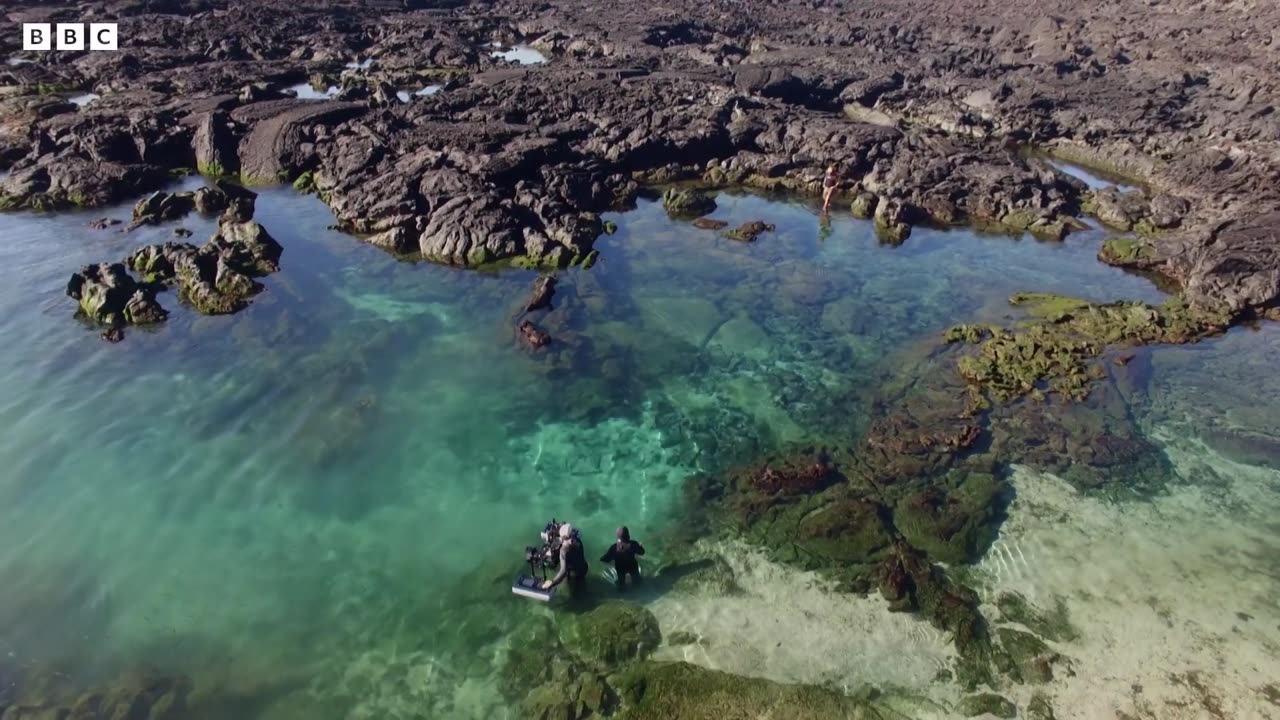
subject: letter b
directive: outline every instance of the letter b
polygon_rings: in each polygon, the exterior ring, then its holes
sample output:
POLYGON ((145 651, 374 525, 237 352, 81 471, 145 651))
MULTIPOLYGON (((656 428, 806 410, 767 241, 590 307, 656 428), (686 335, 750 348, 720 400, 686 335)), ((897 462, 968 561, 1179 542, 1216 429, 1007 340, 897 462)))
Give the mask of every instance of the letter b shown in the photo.
POLYGON ((23 51, 51 50, 53 41, 52 32, 52 25, 48 23, 23 23, 23 51))
POLYGON ((118 49, 118 23, 89 23, 89 47, 90 51, 99 50, 108 50, 113 51, 118 49))
POLYGON ((85 46, 83 28, 85 27, 80 23, 58 23, 56 27, 57 29, 57 39, 56 41, 58 50, 83 50, 85 46))

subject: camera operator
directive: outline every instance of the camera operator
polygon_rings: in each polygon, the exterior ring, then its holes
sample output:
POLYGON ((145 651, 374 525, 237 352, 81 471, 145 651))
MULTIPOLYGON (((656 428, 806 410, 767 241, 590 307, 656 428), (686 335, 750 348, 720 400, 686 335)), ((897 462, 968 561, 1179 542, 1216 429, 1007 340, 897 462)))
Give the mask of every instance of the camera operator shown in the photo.
POLYGON ((567 578, 573 594, 578 595, 585 587, 585 582, 588 571, 588 565, 582 540, 580 536, 569 523, 565 523, 559 526, 560 545, 559 550, 560 559, 558 572, 554 578, 543 583, 543 589, 548 590, 561 583, 567 578))

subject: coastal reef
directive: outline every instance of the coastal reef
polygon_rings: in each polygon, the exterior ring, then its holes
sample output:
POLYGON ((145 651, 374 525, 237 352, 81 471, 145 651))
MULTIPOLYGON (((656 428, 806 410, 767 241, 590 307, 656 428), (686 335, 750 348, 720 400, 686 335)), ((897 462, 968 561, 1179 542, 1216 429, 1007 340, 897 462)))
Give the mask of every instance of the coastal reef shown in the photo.
MULTIPOLYGON (((887 1, 858 7, 682 4, 674 16, 656 5, 605 9, 573 0, 545 4, 440 2, 315 2, 202 3, 171 0, 102 10, 129 40, 116 56, 19 54, 0 70, 0 169, 0 208, 41 210, 107 204, 159 189, 178 171, 237 177, 246 184, 287 182, 324 200, 340 228, 392 252, 467 267, 508 260, 532 266, 561 267, 584 260, 604 228, 599 213, 629 206, 643 184, 686 183, 667 195, 668 207, 684 216, 703 216, 711 206, 699 188, 741 185, 816 195, 826 164, 837 162, 855 214, 872 217, 884 243, 907 242, 913 226, 965 223, 1059 240, 1077 227, 1080 212, 1141 234, 1141 250, 1113 255, 1178 282, 1189 305, 1239 316, 1272 311, 1280 298, 1275 138, 1278 134, 1275 44, 1262 36, 1278 11, 1224 7, 1209 28, 1179 12, 1089 1, 1062 16, 1015 3, 977 16, 969 7, 887 1), (1082 164, 1132 181, 1130 189, 1090 188, 1046 161, 1046 156, 1082 164), (524 66, 489 50, 494 42, 528 44, 548 61, 524 66), (89 91, 92 102, 68 102, 75 93, 89 91)), ((19 25, 71 11, 73 4, 56 2, 12 11, 0 23, 16 39, 19 25)), ((162 219, 186 203, 172 198, 146 217, 162 219)))

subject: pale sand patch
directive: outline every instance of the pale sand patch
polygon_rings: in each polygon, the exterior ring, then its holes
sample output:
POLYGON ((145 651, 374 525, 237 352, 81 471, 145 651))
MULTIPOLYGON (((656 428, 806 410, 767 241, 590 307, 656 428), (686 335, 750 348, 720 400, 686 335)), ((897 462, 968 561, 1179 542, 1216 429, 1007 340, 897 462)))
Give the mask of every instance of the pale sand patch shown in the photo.
MULTIPOLYGON (((1155 720, 1194 718, 1280 718, 1280 708, 1265 698, 1263 687, 1280 679, 1280 471, 1235 464, 1186 437, 1156 437, 1166 448, 1180 476, 1188 483, 1149 503, 1114 504, 1081 495, 1057 477, 1019 468, 1012 478, 1017 494, 997 543, 978 567, 989 582, 983 597, 990 603, 1001 591, 1016 590, 1041 608, 1052 608, 1055 598, 1063 598, 1081 638, 1069 643, 1049 643, 1072 660, 1073 676, 1060 668, 1046 690, 1060 720, 1128 717, 1155 720)), ((1004 688, 1005 692, 1023 708, 1034 687, 1004 688)), ((982 611, 998 625, 999 611, 988 603, 982 611)))
POLYGON ((762 553, 741 543, 723 543, 705 549, 725 559, 743 593, 730 595, 677 591, 666 594, 647 605, 658 619, 665 639, 680 631, 700 638, 696 644, 680 646, 663 645, 655 655, 656 659, 681 660, 732 673, 790 683, 820 684, 850 692, 868 684, 918 693, 931 689, 940 670, 950 667, 955 652, 946 635, 908 614, 889 612, 885 601, 875 595, 864 597, 834 591, 830 583, 810 572, 798 571, 770 561, 762 553))

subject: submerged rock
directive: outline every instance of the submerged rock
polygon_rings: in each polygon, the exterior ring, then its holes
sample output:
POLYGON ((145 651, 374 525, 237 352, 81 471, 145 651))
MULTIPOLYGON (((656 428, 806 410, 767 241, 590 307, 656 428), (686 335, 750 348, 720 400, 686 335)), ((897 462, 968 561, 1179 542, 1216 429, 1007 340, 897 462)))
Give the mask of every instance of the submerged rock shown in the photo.
POLYGON ((703 191, 692 188, 679 188, 673 187, 668 189, 663 193, 662 201, 667 213, 675 217, 683 217, 694 218, 706 215, 716 210, 716 202, 710 195, 703 191))
POLYGON ((540 277, 535 281, 533 294, 529 302, 525 308, 525 312, 530 312, 548 307, 554 294, 556 277, 548 275, 540 277))
POLYGON ((966 697, 961 701, 958 711, 963 717, 975 717, 983 715, 989 715, 999 718, 1015 718, 1018 710, 1014 704, 1002 696, 990 693, 984 693, 966 697))
POLYGON ((727 238, 743 242, 749 242, 753 241, 761 234, 765 232, 771 232, 775 230, 775 226, 771 224, 767 224, 761 221, 749 221, 734 229, 724 232, 723 235, 727 238))
POLYGON ((523 320, 518 327, 518 332, 522 340, 529 348, 534 349, 544 348, 551 343, 551 339, 550 335, 529 320, 523 320))
POLYGON ((158 322, 165 318, 166 312, 154 301, 154 291, 149 287, 138 284, 128 273, 124 265, 119 263, 86 266, 72 276, 66 288, 66 294, 78 302, 80 314, 91 321, 115 327, 127 324, 144 324, 158 322))
POLYGON ((646 659, 661 643, 661 634, 657 620, 650 611, 635 603, 620 601, 608 601, 590 611, 572 618, 561 633, 561 639, 567 649, 583 658, 612 666, 628 661, 646 659))

